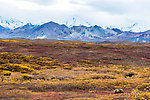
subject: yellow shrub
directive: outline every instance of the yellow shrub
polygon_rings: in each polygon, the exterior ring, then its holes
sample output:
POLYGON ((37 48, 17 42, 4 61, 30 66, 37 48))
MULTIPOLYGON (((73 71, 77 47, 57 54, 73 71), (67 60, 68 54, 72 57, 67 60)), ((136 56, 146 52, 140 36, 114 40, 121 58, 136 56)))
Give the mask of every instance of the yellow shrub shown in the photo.
POLYGON ((26 74, 21 74, 21 76, 22 76, 24 80, 30 80, 34 78, 30 75, 26 74))
POLYGON ((135 99, 136 100, 150 100, 150 92, 144 92, 140 91, 137 89, 133 90, 131 93, 131 97, 135 99))
POLYGON ((149 90, 150 88, 150 83, 142 83, 142 84, 137 86, 137 89, 144 90, 149 90))
POLYGON ((95 43, 86 43, 89 45, 93 45, 95 43))
POLYGON ((60 66, 51 66, 52 69, 55 69, 59 67, 60 66))
POLYGON ((79 62, 81 63, 92 64, 92 62, 88 60, 80 60, 79 62))
POLYGON ((18 42, 20 41, 14 40, 0 40, 0 42, 18 42))
POLYGON ((7 64, 3 65, 5 69, 6 67, 7 69, 7 70, 15 72, 29 72, 34 71, 34 69, 24 65, 20 64, 7 64))
POLYGON ((69 70, 73 69, 72 68, 69 64, 63 64, 63 68, 69 70))
POLYGON ((4 75, 5 76, 10 76, 12 72, 10 71, 2 71, 0 74, 4 75))
POLYGON ((54 42, 57 44, 64 44, 64 42, 54 42))

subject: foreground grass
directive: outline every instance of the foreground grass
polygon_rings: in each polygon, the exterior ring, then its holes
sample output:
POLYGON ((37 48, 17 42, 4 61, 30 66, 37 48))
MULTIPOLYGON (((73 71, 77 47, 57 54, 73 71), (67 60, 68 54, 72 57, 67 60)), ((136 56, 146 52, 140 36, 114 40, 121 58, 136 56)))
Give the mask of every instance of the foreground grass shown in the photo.
MULTIPOLYGON (((82 99, 83 100, 87 99, 96 100, 112 100, 117 99, 122 100, 127 99, 129 100, 133 99, 140 100, 150 100, 150 66, 148 62, 149 61, 148 57, 149 55, 148 51, 143 51, 148 55, 144 56, 140 53, 136 55, 129 55, 129 58, 125 57, 130 50, 131 53, 133 49, 139 51, 143 50, 142 46, 132 45, 125 45, 119 44, 115 45, 105 44, 99 45, 92 43, 72 43, 64 41, 60 42, 57 41, 48 43, 47 41, 43 44, 42 41, 38 44, 30 43, 33 41, 25 40, 10 41, 2 41, 2 50, 0 56, 0 99, 27 99, 31 100, 36 99, 41 99, 64 100, 62 99, 71 100, 78 100, 82 99), (12 52, 2 52, 7 50, 4 48, 13 48, 13 45, 18 46, 18 51, 26 48, 33 52, 27 53, 22 53, 14 51, 12 52), (41 52, 37 49, 38 45, 42 51, 46 49, 44 47, 55 50, 56 51, 51 53, 57 57, 45 56, 45 52, 49 51, 43 51, 43 53, 38 53, 41 52), (72 61, 69 59, 71 55, 75 56, 78 52, 82 56, 76 59, 72 61), (125 93, 117 94, 113 93, 115 89, 123 89, 125 93), (61 52, 65 54, 66 58, 64 56, 61 60, 56 54, 61 52), (100 51, 99 50, 113 51, 115 48, 114 54, 100 51), (103 57, 99 56, 92 56, 96 54, 103 54, 103 57), (86 51, 82 53, 74 50, 80 50, 86 51), (118 53, 123 54, 124 56, 118 56, 118 53), (61 51, 57 51, 58 48, 62 48, 61 51), (65 53, 69 51, 73 51, 67 54, 65 53), (140 66, 136 63, 139 63, 142 62, 140 66), (88 59, 84 59, 85 55, 88 59), (7 43, 4 46, 3 42, 7 43), (140 60, 142 56, 143 61, 140 60), (117 49, 117 55, 115 53, 117 49), (129 59, 132 61, 134 62, 130 62, 129 59), (35 48, 37 51, 35 53, 35 48), (43 50, 41 46, 43 46, 43 50), (39 44, 42 43, 43 45, 39 44), (130 63, 126 62, 129 61, 130 63)), ((146 50, 150 47, 146 45, 146 50)), ((34 42, 38 43, 38 41, 34 42)))

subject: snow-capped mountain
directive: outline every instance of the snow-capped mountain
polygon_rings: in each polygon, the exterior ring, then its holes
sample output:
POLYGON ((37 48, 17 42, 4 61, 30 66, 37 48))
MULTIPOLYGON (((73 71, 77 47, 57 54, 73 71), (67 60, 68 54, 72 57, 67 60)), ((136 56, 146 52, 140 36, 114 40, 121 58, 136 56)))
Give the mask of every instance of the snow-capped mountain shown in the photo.
POLYGON ((96 25, 94 26, 89 26, 91 27, 83 26, 74 26, 70 28, 72 34, 70 34, 67 38, 77 39, 77 38, 81 40, 86 40, 84 41, 89 40, 103 40, 109 38, 110 38, 118 33, 108 28, 107 29, 103 29, 102 27, 96 25))
POLYGON ((22 37, 26 38, 30 38, 29 37, 31 34, 33 29, 37 27, 39 25, 32 25, 31 23, 27 23, 26 25, 19 27, 13 30, 12 29, 10 33, 8 33, 12 36, 10 37, 19 37, 24 38, 22 37))
POLYGON ((69 34, 70 34, 70 31, 68 27, 64 25, 60 25, 54 22, 48 22, 50 23, 46 23, 41 25, 36 25, 28 24, 24 26, 14 29, 11 33, 12 37, 21 37, 33 39, 41 39, 46 38, 59 39, 63 39, 65 37, 69 34))
MULTIPOLYGON (((0 26, 0 38, 11 38, 15 37, 33 39, 58 39, 73 40, 92 41, 124 41, 143 42, 150 42, 150 30, 144 32, 140 32, 124 31, 117 28, 102 28, 102 27, 97 25, 91 26, 78 25, 73 26, 69 26, 62 24, 63 25, 50 21, 52 22, 45 23, 41 25, 33 25, 30 23, 27 24, 14 29, 9 29, 2 26, 0 26)), ((134 26, 130 27, 131 28, 135 27, 134 26)))
POLYGON ((7 18, 0 16, 0 25, 6 28, 12 29, 16 29, 15 28, 25 25, 23 24, 25 23, 18 20, 11 18, 7 18))
POLYGON ((65 25, 64 24, 62 25, 59 24, 51 21, 51 22, 46 23, 42 25, 38 26, 32 30, 32 34, 33 33, 30 37, 31 38, 35 38, 33 39, 38 38, 47 38, 51 37, 53 39, 62 39, 69 34, 70 34, 70 32, 69 28, 65 25))

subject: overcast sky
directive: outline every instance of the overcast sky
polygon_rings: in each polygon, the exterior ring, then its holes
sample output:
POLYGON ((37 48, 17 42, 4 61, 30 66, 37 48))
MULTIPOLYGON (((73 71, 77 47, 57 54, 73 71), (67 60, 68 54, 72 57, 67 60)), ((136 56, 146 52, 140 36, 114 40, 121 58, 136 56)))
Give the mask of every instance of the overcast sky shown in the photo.
POLYGON ((118 28, 125 27, 129 27, 134 24, 136 24, 134 30, 135 31, 142 31, 150 29, 150 0, 0 0, 0 16, 6 17, 10 17, 21 20, 26 22, 28 21, 37 24, 52 21, 54 21, 62 24, 63 23, 65 24, 67 20, 72 18, 73 16, 77 17, 77 23, 84 24, 84 22, 88 22, 89 24, 93 25, 97 24, 103 27, 111 27, 109 26, 116 27, 120 27, 118 28))

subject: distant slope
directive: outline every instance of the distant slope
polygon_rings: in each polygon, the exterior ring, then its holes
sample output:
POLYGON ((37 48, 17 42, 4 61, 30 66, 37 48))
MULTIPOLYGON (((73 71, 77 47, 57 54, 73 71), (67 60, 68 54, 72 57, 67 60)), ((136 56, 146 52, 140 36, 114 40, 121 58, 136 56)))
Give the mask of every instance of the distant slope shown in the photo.
POLYGON ((34 28, 35 28, 39 25, 33 25, 30 23, 27 24, 21 27, 19 27, 15 29, 10 32, 10 36, 13 38, 14 37, 26 38, 30 38, 30 37, 32 34, 32 30, 34 30, 34 28))
POLYGON ((8 34, 11 30, 7 28, 4 28, 4 27, 0 25, 0 38, 9 38, 10 35, 8 34))

